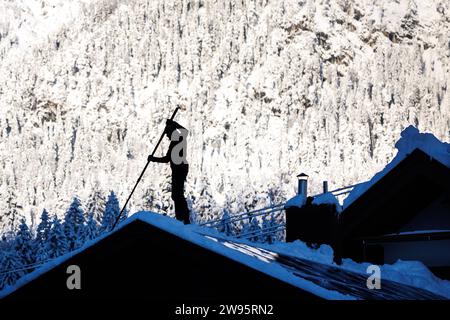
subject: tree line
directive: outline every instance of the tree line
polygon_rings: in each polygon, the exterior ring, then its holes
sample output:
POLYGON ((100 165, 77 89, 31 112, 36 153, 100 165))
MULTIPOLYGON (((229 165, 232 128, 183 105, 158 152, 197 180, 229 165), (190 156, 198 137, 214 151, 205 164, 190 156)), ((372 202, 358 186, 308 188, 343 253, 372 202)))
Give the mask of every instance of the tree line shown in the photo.
MULTIPOLYGON (((85 214, 79 199, 75 197, 66 212, 63 219, 59 219, 57 215, 51 216, 45 208, 41 215, 39 224, 35 230, 31 230, 24 219, 22 219, 15 234, 7 236, 3 235, 0 241, 0 290, 14 284, 17 280, 46 262, 82 247, 88 241, 93 240, 104 233, 110 231, 120 212, 120 207, 116 194, 111 190, 105 205, 102 216, 96 218, 93 211, 85 214)), ((119 222, 126 219, 128 215, 126 209, 119 222)))

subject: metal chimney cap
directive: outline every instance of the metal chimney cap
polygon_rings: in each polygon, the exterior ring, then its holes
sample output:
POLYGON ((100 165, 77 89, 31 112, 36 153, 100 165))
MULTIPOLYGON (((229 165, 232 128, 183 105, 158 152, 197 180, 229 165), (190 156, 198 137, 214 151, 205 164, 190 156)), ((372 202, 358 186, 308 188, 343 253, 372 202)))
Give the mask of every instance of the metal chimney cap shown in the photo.
POLYGON ((301 174, 297 175, 297 178, 308 178, 309 176, 308 175, 304 173, 299 173, 301 174))

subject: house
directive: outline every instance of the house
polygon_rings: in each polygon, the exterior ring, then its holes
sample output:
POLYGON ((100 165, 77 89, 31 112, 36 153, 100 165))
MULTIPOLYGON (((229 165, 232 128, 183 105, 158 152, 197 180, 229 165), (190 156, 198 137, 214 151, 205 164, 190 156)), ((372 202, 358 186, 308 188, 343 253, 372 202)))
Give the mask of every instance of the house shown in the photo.
POLYGON ((358 261, 369 261, 380 264, 385 263, 392 263, 399 259, 404 260, 420 260, 439 276, 450 277, 450 210, 450 168, 446 166, 420 149, 415 149, 399 163, 343 210, 339 217, 339 228, 342 241, 342 254, 358 261))
POLYGON ((81 249, 57 259, 49 265, 26 276, 19 281, 17 289, 5 294, 7 300, 34 299, 93 299, 97 298, 116 299, 120 298, 131 299, 145 299, 157 301, 223 300, 227 298, 242 299, 246 297, 260 298, 271 296, 281 299, 317 299, 316 295, 293 285, 258 269, 258 258, 253 268, 239 259, 240 253, 192 231, 180 223, 171 218, 148 212, 141 212, 128 219, 125 224, 81 249), (76 266, 81 269, 81 290, 69 290, 66 284, 69 277, 68 266, 76 266))
POLYGON ((301 239, 308 242, 331 244, 335 251, 335 260, 339 262, 343 256, 358 261, 366 261, 378 264, 393 263, 398 260, 417 260, 422 262, 440 277, 450 278, 450 203, 450 144, 442 143, 430 134, 419 133, 417 129, 409 127, 402 132, 402 137, 397 143, 398 154, 386 167, 369 181, 356 186, 345 200, 342 208, 333 198, 331 193, 327 192, 315 197, 301 196, 307 199, 302 206, 288 206, 286 210, 286 229, 287 240, 301 239), (320 198, 327 198, 328 201, 316 201, 320 198))
POLYGON ((299 301, 325 299, 442 299, 442 297, 422 289, 386 280, 381 290, 371 290, 366 286, 368 275, 346 270, 333 265, 298 257, 226 236, 214 230, 193 225, 186 226, 172 218, 149 212, 140 212, 127 219, 112 232, 90 242, 78 250, 51 261, 19 280, 14 287, 10 287, 0 292, 0 303, 40 299, 72 300, 77 299, 127 299, 142 300, 156 308, 172 303, 189 303, 198 305, 202 303, 235 303, 240 302, 264 304, 282 303, 286 310, 296 310, 299 301), (72 284, 74 272, 78 272, 79 282, 77 287, 72 284))

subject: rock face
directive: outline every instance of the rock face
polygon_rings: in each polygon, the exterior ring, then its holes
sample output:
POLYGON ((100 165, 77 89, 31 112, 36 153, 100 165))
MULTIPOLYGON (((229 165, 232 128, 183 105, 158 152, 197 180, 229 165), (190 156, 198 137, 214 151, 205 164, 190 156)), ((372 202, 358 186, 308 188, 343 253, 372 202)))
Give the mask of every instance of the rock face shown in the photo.
MULTIPOLYGON (((288 198, 294 193, 296 174, 303 170, 310 175, 310 192, 318 192, 323 179, 330 181, 330 189, 368 179, 394 156, 394 145, 402 129, 412 124, 446 142, 450 137, 450 7, 449 1, 389 0, 281 0, 183 0, 135 0, 131 1, 97 0, 23 0, 0 3, 0 169, 0 225, 10 225, 14 212, 32 219, 45 207, 52 213, 62 214, 75 194, 87 206, 100 195, 114 189, 123 203, 131 189, 174 107, 179 104, 186 108, 176 119, 190 130, 188 149, 189 173, 187 188, 195 209, 205 218, 211 215, 226 201, 234 202, 236 208, 263 204, 269 189, 275 190, 276 199, 288 198)), ((132 200, 130 209, 150 209, 170 212, 169 167, 152 163, 132 200)))

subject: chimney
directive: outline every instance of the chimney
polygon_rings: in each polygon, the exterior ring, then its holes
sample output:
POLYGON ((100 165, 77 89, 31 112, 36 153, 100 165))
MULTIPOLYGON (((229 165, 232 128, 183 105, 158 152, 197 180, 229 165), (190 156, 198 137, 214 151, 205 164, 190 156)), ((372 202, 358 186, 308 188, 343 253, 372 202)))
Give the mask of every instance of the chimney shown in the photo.
POLYGON ((323 181, 323 193, 327 193, 328 191, 328 181, 323 181))
POLYGON ((304 174, 306 173, 302 173, 298 175, 297 174, 298 182, 298 192, 299 196, 300 194, 304 196, 306 199, 307 195, 307 185, 308 175, 304 174))

